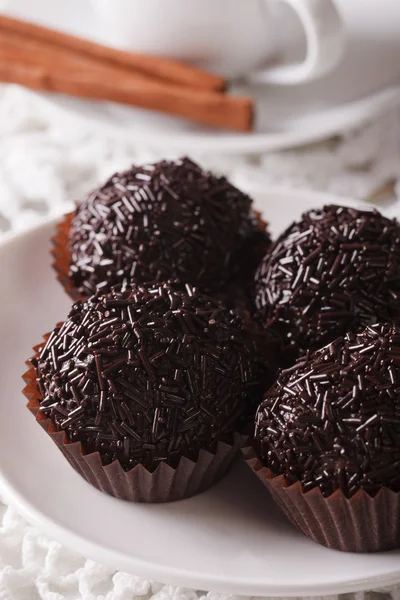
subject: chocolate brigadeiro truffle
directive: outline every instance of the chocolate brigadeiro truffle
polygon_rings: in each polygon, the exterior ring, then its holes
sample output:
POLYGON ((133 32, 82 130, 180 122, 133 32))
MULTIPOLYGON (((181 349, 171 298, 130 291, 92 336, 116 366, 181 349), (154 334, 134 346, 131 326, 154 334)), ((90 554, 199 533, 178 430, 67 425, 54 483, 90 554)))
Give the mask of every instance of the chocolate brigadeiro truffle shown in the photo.
POLYGON ((32 372, 27 376, 29 404, 76 469, 97 488, 122 498, 137 501, 161 501, 174 500, 200 492, 220 478, 226 471, 237 454, 238 442, 235 432, 237 424, 253 394, 261 394, 261 368, 254 346, 239 318, 190 286, 182 289, 179 284, 170 282, 123 289, 116 287, 109 294, 92 296, 85 304, 79 301, 74 304, 66 321, 54 329, 46 343, 32 360, 37 384, 36 393, 32 388, 32 372))
POLYGON ((304 213, 299 221, 293 223, 276 241, 261 263, 255 278, 255 301, 259 318, 271 334, 280 340, 287 351, 295 357, 308 349, 316 349, 351 330, 360 331, 369 324, 395 320, 399 318, 400 296, 400 227, 397 221, 386 218, 376 211, 367 211, 331 205, 304 213))
POLYGON ((204 171, 187 157, 177 161, 162 161, 152 165, 135 166, 124 172, 113 175, 103 186, 91 193, 59 227, 55 240, 55 267, 65 288, 75 299, 88 297, 98 290, 106 291, 116 284, 134 279, 139 283, 176 278, 195 286, 207 293, 218 292, 237 275, 251 280, 269 242, 265 225, 253 211, 251 199, 228 182, 226 178, 204 171))
POLYGON ((253 465, 287 515, 303 532, 314 540, 333 548, 354 551, 371 551, 384 550, 400 546, 400 330, 397 326, 376 324, 357 334, 350 333, 320 350, 300 358, 292 368, 282 371, 274 387, 267 392, 256 416, 255 447, 259 461, 253 465))

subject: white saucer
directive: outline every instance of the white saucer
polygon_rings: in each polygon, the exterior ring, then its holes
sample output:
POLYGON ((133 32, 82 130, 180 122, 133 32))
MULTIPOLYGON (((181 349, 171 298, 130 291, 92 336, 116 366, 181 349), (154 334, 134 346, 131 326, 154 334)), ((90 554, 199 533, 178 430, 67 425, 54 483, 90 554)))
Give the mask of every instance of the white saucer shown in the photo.
MULTIPOLYGON (((364 55, 364 47, 369 38, 364 40, 356 33, 353 51, 357 59, 348 58, 332 76, 307 84, 296 86, 265 86, 241 89, 245 93, 250 93, 255 97, 257 119, 256 130, 248 134, 241 134, 205 128, 184 120, 149 111, 103 102, 93 102, 60 95, 35 94, 47 104, 47 110, 56 116, 71 117, 79 123, 90 124, 123 139, 186 153, 204 152, 251 153, 283 149, 318 141, 343 132, 400 105, 400 69, 395 60, 390 60, 383 54, 384 44, 379 45, 373 38, 368 46, 374 56, 367 69, 360 66, 357 61, 364 55), (363 76, 359 82, 353 74, 361 71, 363 76)), ((91 8, 90 0, 34 0, 2 0, 1 4, 13 15, 112 45, 111 35, 97 19, 91 8)))
MULTIPOLYGON (((49 239, 54 228, 53 221, 20 235, 10 237, 0 245, 0 279, 2 286, 0 317, 0 375, 1 387, 0 410, 0 482, 8 498, 28 520, 48 535, 84 555, 118 569, 163 582, 193 588, 254 596, 293 596, 335 594, 381 587, 400 582, 400 551, 370 555, 351 555, 328 550, 303 537, 279 514, 262 485, 243 463, 239 463, 221 483, 198 497, 167 505, 135 505, 109 497, 90 486, 74 471, 25 407, 26 401, 21 393, 24 362, 32 353, 31 349, 54 324, 66 316, 70 304, 50 268, 49 239)), ((358 204, 350 201, 314 193, 298 193, 271 189, 257 195, 256 203, 270 222, 275 234, 304 210, 328 202, 358 204)))

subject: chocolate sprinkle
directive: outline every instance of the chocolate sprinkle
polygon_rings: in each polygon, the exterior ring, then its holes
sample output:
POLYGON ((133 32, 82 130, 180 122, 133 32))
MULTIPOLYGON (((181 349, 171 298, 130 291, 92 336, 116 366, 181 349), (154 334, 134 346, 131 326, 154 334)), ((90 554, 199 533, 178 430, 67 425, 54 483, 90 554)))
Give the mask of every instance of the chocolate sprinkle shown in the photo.
POLYGON ((383 485, 395 492, 400 492, 400 328, 389 324, 376 324, 357 334, 351 333, 336 340, 322 349, 298 359, 295 366, 281 372, 274 387, 267 392, 256 416, 255 443, 262 463, 276 475, 283 475, 289 485, 300 481, 305 492, 318 487, 326 498, 339 489, 350 499, 361 488, 374 497, 383 485))
POLYGON ((254 343, 237 316, 191 287, 171 282, 160 284, 150 284, 126 289, 116 286, 109 294, 93 296, 87 302, 74 304, 66 321, 55 330, 33 364, 36 370, 38 387, 43 396, 40 408, 58 429, 66 432, 70 441, 80 441, 85 452, 99 451, 104 465, 118 459, 125 470, 140 463, 152 472, 162 460, 175 467, 182 455, 195 461, 201 448, 214 451, 219 440, 230 442, 238 421, 256 391, 260 400, 261 370, 254 343))
POLYGON ((400 227, 396 220, 389 220, 376 211, 364 211, 332 205, 304 213, 300 221, 294 223, 280 236, 262 262, 255 276, 256 305, 258 316, 270 333, 296 356, 309 349, 316 349, 349 331, 360 331, 370 324, 395 320, 399 318, 400 284, 400 227))
POLYGON ((175 162, 162 161, 155 164, 136 167, 114 175, 99 189, 90 194, 77 208, 69 234, 70 267, 69 276, 82 298, 90 297, 98 289, 106 293, 114 284, 127 282, 133 278, 139 283, 177 278, 195 285, 205 292, 212 293, 218 291, 237 274, 245 275, 250 281, 268 245, 269 239, 256 214, 251 211, 252 200, 225 179, 204 171, 187 157, 175 162))

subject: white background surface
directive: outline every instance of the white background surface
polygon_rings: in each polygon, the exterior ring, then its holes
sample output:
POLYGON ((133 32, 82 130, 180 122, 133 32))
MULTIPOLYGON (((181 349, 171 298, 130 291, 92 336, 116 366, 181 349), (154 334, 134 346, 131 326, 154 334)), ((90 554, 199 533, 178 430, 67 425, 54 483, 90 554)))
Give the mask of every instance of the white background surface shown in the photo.
MULTIPOLYGON (((86 190, 118 168, 127 167, 130 162, 150 160, 159 156, 157 149, 136 142, 120 143, 107 136, 85 129, 72 127, 56 119, 52 120, 27 94, 17 88, 9 88, 0 95, 0 227, 3 231, 23 228, 51 214, 59 214, 70 207, 74 198, 80 198, 86 190)), ((130 576, 86 559, 49 539, 30 526, 11 508, 6 508, 0 533, 0 598, 22 600, 77 600, 128 600, 156 596, 156 600, 196 600, 203 592, 166 587, 130 576)), ((390 178, 398 178, 400 166, 398 115, 394 112, 364 129, 327 143, 296 152, 229 158, 201 154, 194 156, 206 164, 228 172, 236 182, 247 188, 255 182, 264 182, 334 190, 362 197, 390 178)), ((194 546, 199 542, 196 534, 189 540, 194 546)), ((48 324, 37 322, 37 332, 48 324)), ((50 307, 48 316, 54 318, 54 308, 50 307)), ((6 336, 12 340, 11 329, 6 336)), ((390 209, 397 210, 394 203, 390 209)))

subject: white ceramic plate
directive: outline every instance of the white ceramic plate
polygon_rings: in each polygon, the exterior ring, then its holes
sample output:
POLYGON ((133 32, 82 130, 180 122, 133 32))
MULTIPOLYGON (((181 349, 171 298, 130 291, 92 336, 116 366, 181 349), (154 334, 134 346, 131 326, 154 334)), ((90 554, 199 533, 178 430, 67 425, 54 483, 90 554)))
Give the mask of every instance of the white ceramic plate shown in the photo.
MULTIPOLYGON (((25 407, 26 401, 21 393, 24 362, 32 353, 31 347, 40 341, 42 333, 49 331, 57 321, 65 317, 70 304, 50 268, 49 241, 55 222, 48 222, 21 235, 11 236, 0 245, 0 279, 2 286, 0 309, 0 482, 9 499, 29 521, 54 539, 91 558, 143 577, 193 588, 259 596, 291 596, 333 594, 375 588, 400 582, 400 551, 371 555, 351 555, 328 550, 303 537, 279 514, 262 485, 243 463, 239 463, 221 483, 199 496, 169 505, 135 505, 107 496, 86 483, 70 466, 25 407)), ((328 202, 356 204, 350 201, 314 193, 298 193, 271 189, 256 195, 256 203, 270 223, 273 234, 277 233, 304 210, 328 202)))
MULTIPOLYGON (((352 40, 348 48, 352 50, 334 74, 317 81, 297 86, 268 86, 241 90, 255 97, 257 119, 256 130, 248 134, 241 134, 205 128, 184 120, 144 110, 103 102, 91 102, 61 95, 33 94, 46 103, 49 115, 73 118, 76 123, 89 124, 122 139, 187 153, 204 152, 251 153, 283 149, 318 141, 343 132, 400 105, 400 68, 395 58, 398 54, 398 44, 393 33, 388 41, 383 31, 369 31, 367 26, 365 37, 356 29, 351 32, 352 40), (361 62, 366 52, 372 52, 367 68, 361 62), (386 48, 393 46, 391 56, 386 48), (362 71, 362 78, 354 77, 362 71), (384 43, 379 43, 383 35, 384 43)), ((13 15, 112 45, 115 41, 111 33, 97 19, 91 8, 90 0, 8 0, 0 0, 0 5, 13 15)))

